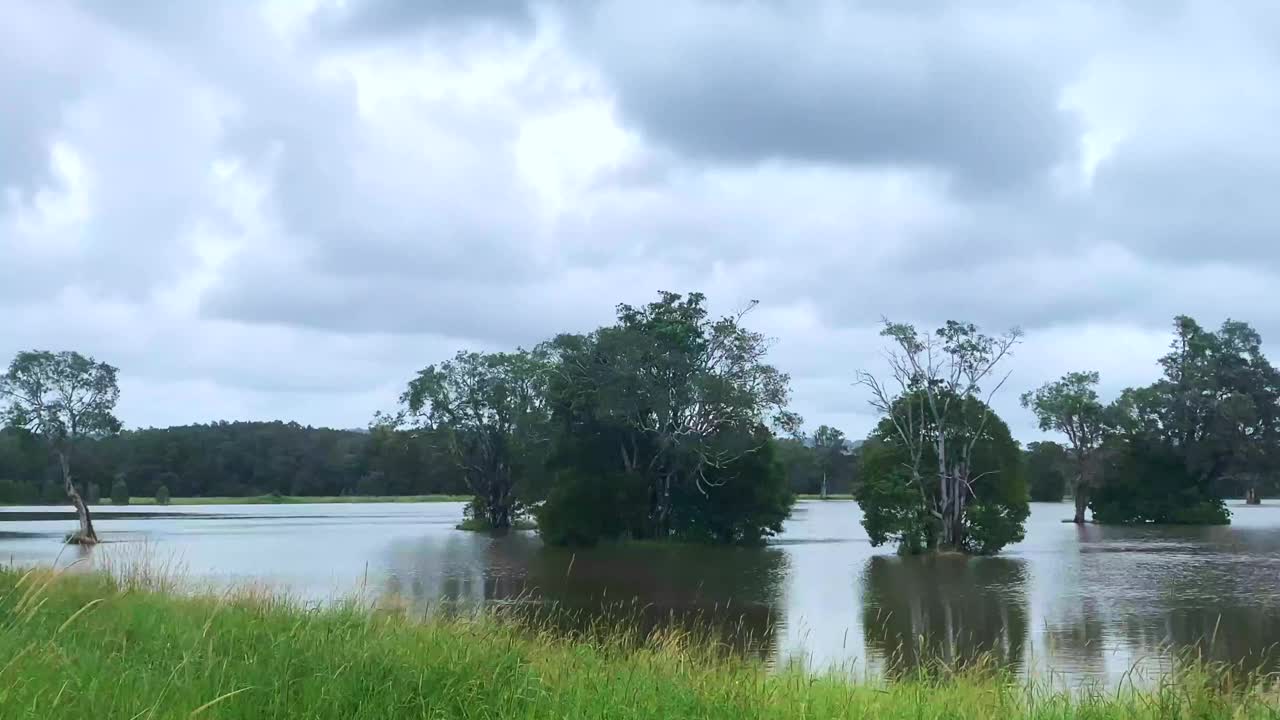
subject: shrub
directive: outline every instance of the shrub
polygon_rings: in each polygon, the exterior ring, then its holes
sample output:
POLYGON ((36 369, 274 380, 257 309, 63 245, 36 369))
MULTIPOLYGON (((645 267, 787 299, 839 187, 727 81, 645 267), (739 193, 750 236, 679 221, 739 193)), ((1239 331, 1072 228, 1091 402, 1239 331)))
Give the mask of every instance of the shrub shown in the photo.
POLYGON ((167 486, 163 485, 160 485, 155 494, 155 500, 158 505, 168 505, 170 502, 170 492, 167 486))
POLYGON ((126 481, 122 478, 117 478, 112 486, 111 497, 112 505, 128 505, 130 501, 130 493, 126 481))

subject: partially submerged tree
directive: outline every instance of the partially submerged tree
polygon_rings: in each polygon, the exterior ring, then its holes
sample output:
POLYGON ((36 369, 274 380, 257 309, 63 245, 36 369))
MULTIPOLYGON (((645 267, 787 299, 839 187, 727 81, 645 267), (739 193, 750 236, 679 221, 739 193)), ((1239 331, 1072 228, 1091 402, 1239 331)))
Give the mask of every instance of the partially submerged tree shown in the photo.
POLYGON ((912 325, 885 321, 881 335, 892 341, 885 353, 891 373, 887 380, 868 372, 859 372, 858 381, 871 391, 871 405, 886 416, 883 436, 892 435, 903 471, 901 480, 916 491, 922 511, 936 522, 937 546, 965 550, 971 548, 969 505, 980 502, 978 480, 999 469, 979 469, 975 462, 975 449, 989 434, 988 425, 993 417, 988 404, 1009 376, 996 371, 1023 336, 1017 327, 996 338, 983 334, 974 324, 950 321, 931 334, 921 334, 912 325))
POLYGON ((1099 400, 1096 388, 1100 378, 1098 372, 1071 372, 1059 379, 1021 395, 1022 406, 1033 410, 1042 431, 1058 432, 1067 438, 1072 465, 1071 485, 1075 506, 1074 522, 1082 525, 1085 521, 1085 512, 1089 504, 1091 490, 1096 487, 1101 479, 1104 443, 1110 433, 1107 417, 1108 410, 1099 400))
POLYGON ((518 487, 542 471, 548 419, 545 385, 548 359, 544 350, 518 351, 511 353, 460 352, 451 360, 424 368, 411 382, 401 398, 402 410, 393 422, 435 432, 445 441, 450 455, 463 472, 483 520, 493 529, 508 529, 519 512, 518 487))
POLYGON ((1220 498, 1225 491, 1244 492, 1275 476, 1280 466, 1280 376, 1262 353, 1260 335, 1245 323, 1227 320, 1217 332, 1206 330, 1188 316, 1178 316, 1174 322, 1174 336, 1170 351, 1160 361, 1165 376, 1148 387, 1126 390, 1116 404, 1117 429, 1122 435, 1124 454, 1111 465, 1104 494, 1094 499, 1094 516, 1109 522, 1154 522, 1229 523, 1229 514, 1220 498))
MULTIPOLYGON (((945 455, 938 455, 936 444, 926 444, 917 452, 903 441, 891 416, 883 418, 862 449, 862 482, 855 496, 863 511, 863 524, 873 545, 894 541, 902 552, 911 554, 940 549, 990 555, 1023 537, 1023 524, 1029 512, 1021 451, 1005 423, 980 399, 951 399, 942 429, 947 447, 963 448, 964 459, 966 478, 964 486, 966 498, 960 531, 948 535, 943 483, 939 482, 939 467, 945 467, 945 455)), ((928 437, 936 437, 938 427, 926 414, 922 430, 928 437)), ((918 397, 899 398, 899 407, 920 402, 918 397)))
MULTIPOLYGON (((773 484, 775 464, 757 462, 753 455, 771 450, 772 437, 759 429, 768 425, 794 432, 799 419, 785 409, 789 396, 789 377, 764 361, 770 344, 767 338, 744 327, 741 320, 754 304, 737 313, 716 319, 708 315, 703 295, 663 292, 658 300, 641 307, 619 305, 616 323, 587 335, 562 335, 552 343, 557 357, 550 386, 557 431, 553 463, 564 482, 611 484, 585 493, 607 504, 626 496, 625 521, 606 523, 600 527, 642 537, 665 538, 689 529, 677 516, 675 505, 683 499, 720 497, 729 492, 745 492, 738 481, 748 476, 773 484), (639 514, 632 510, 637 491, 644 497, 639 514)), ((577 514, 556 504, 573 501, 570 493, 552 492, 545 511, 549 533, 551 521, 572 520, 577 514)), ((783 503, 783 516, 790 507, 790 493, 751 494, 769 503, 776 499, 783 503)), ((766 528, 739 529, 730 534, 740 538, 758 537, 766 528)), ((752 509, 753 517, 772 517, 771 511, 752 509)), ((710 508, 698 518, 708 518, 726 508, 710 508)), ((571 537, 575 534, 556 530, 553 537, 571 537)))
POLYGON ((88 544, 97 543, 90 512, 73 479, 71 459, 76 443, 82 439, 119 433, 120 423, 112 414, 119 395, 116 368, 75 352, 32 351, 19 353, 11 363, 6 374, 0 377, 0 397, 10 402, 3 415, 8 424, 26 429, 43 437, 58 460, 65 492, 76 510, 79 521, 79 531, 70 537, 71 541, 88 544))

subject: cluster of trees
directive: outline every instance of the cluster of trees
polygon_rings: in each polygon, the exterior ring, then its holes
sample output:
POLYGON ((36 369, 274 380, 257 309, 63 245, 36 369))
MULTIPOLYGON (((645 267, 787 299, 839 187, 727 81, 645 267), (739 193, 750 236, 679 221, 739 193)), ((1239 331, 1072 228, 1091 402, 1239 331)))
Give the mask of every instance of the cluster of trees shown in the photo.
POLYGON ((1059 433, 1067 439, 1057 464, 1076 502, 1075 522, 1085 522, 1085 510, 1091 508, 1095 521, 1124 523, 1139 522, 1216 524, 1230 520, 1222 497, 1244 495, 1253 502, 1274 491, 1280 466, 1280 375, 1263 354, 1261 336, 1245 322, 1227 321, 1216 331, 1206 329, 1187 316, 1176 317, 1170 352, 1159 360, 1163 376, 1147 387, 1125 389, 1113 403, 1103 404, 1097 395, 1098 373, 1074 372, 1023 396, 1023 403, 1035 413, 1042 429, 1059 433))
MULTIPOLYGON (((253 496, 273 494, 298 496, 459 494, 467 491, 462 475, 443 453, 440 443, 428 433, 412 435, 380 427, 372 430, 337 430, 280 422, 220 422, 211 424, 125 431, 96 438, 80 438, 72 449, 76 482, 91 504, 97 501, 94 494, 115 496, 114 486, 121 483, 136 496, 155 496, 163 487, 172 497, 253 496)), ((67 495, 46 439, 23 428, 0 428, 0 503, 66 503, 67 495)))
POLYGON ((872 544, 894 542, 906 553, 940 548, 989 554, 1022 537, 1029 499, 1059 502, 1067 492, 1075 499, 1074 522, 1083 523, 1089 510, 1097 522, 1218 524, 1230 521, 1223 497, 1245 495, 1251 502, 1276 491, 1280 467, 1280 376, 1263 354, 1261 336, 1244 322, 1227 321, 1216 331, 1203 328, 1188 316, 1176 317, 1171 351, 1160 360, 1163 376, 1147 387, 1125 389, 1113 403, 1103 403, 1098 394, 1098 372, 1073 372, 1022 395, 1022 404, 1033 412, 1042 430, 1059 434, 1066 442, 1038 441, 1022 452, 988 402, 1009 376, 996 371, 1021 339, 1016 329, 996 338, 984 334, 971 324, 952 322, 927 335, 909 325, 886 323, 882 335, 889 339, 887 380, 865 372, 860 377, 884 417, 863 448, 858 496, 872 544))
MULTIPOLYGON (((745 311, 719 319, 708 315, 704 295, 663 292, 656 301, 640 307, 619 305, 615 323, 586 334, 564 334, 528 350, 492 353, 461 352, 450 361, 424 368, 408 385, 397 413, 379 418, 382 424, 406 432, 436 432, 474 495, 473 518, 492 528, 508 528, 521 514, 533 510, 545 540, 558 544, 589 544, 612 538, 679 538, 751 544, 779 531, 793 501, 773 431, 796 434, 800 419, 788 411, 789 377, 764 361, 770 342, 742 325, 745 311)), ((828 478, 839 470, 827 467, 828 478)))
POLYGON ((858 452, 862 441, 849 441, 841 430, 822 424, 811 436, 806 435, 778 438, 776 452, 783 465, 792 492, 798 494, 817 495, 824 498, 830 495, 847 495, 852 493, 858 478, 858 452))

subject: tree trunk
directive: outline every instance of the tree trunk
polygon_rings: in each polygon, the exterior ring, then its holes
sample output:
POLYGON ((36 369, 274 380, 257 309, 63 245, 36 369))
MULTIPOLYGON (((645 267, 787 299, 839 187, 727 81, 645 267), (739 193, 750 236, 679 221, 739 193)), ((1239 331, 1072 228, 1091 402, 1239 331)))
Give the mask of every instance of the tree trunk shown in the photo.
POLYGON ((1256 487, 1250 487, 1247 492, 1246 497, 1246 505, 1261 505, 1261 498, 1256 487))
POLYGON ((1086 522, 1085 517, 1085 512, 1087 508, 1089 499, 1088 494, 1088 487, 1082 482, 1077 482, 1074 494, 1075 514, 1073 520, 1074 524, 1083 524, 1086 522))
POLYGON ((822 477, 822 482, 820 490, 820 498, 823 500, 827 500, 828 494, 827 475, 825 470, 822 477))
POLYGON ((71 475, 69 462, 65 450, 58 450, 57 452, 67 494, 77 512, 80 528, 77 534, 73 537, 74 541, 80 544, 96 544, 98 540, 92 522, 89 508, 74 485, 71 475))

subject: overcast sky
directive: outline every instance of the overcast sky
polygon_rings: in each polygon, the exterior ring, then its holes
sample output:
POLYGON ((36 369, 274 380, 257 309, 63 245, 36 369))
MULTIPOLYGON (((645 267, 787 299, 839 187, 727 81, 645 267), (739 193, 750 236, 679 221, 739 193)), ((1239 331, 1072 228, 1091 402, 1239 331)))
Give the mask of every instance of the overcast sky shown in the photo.
POLYGON ((606 323, 618 302, 644 303, 660 289, 704 291, 720 312, 761 300, 749 323, 777 339, 773 361, 793 377, 794 405, 811 429, 824 421, 861 437, 874 422, 853 373, 881 368, 876 324, 882 316, 931 326, 949 318, 970 320, 994 332, 1016 324, 1027 332, 998 408, 1024 442, 1038 437, 1016 394, 1072 369, 1099 369, 1105 395, 1152 380, 1175 313, 1215 326, 1228 317, 1250 321, 1268 338, 1280 334, 1276 276, 1280 268, 1280 5, 1270 0, 918 0, 552 0, 349 0, 345 3, 4 0, 0 5, 0 357, 29 348, 77 349, 121 367, 120 416, 128 426, 160 426, 225 419, 290 419, 317 425, 360 427, 393 401, 414 370, 463 348, 502 349, 606 323))

